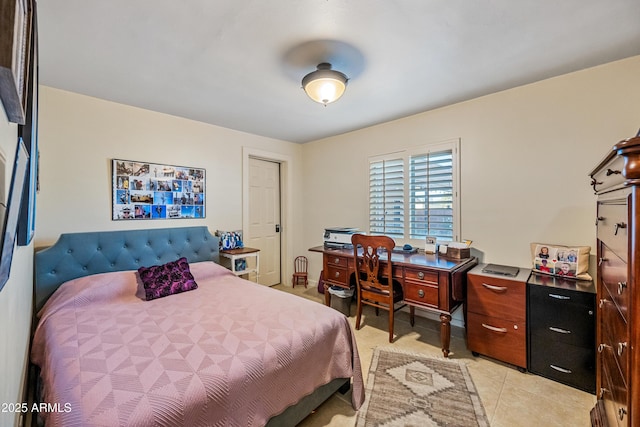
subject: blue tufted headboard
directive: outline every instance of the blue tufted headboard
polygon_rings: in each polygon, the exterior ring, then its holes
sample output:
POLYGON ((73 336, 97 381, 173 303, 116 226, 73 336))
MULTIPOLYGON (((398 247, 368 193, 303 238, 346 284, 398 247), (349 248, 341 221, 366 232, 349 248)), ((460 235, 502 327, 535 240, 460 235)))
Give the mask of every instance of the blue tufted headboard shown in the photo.
POLYGON ((162 264, 185 256, 189 262, 212 260, 219 263, 219 248, 218 237, 213 236, 205 226, 191 227, 73 233, 62 234, 54 245, 35 253, 35 311, 39 311, 50 296, 61 284, 69 280, 88 275, 107 272, 127 270, 136 270, 140 267, 162 264))

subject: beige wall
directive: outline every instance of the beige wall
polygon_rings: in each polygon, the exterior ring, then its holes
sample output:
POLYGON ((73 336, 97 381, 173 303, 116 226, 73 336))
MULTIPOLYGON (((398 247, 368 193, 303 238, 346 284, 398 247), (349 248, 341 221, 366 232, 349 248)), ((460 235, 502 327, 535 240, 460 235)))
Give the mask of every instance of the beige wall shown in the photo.
MULTIPOLYGON (((9 280, 0 292, 0 403, 22 403, 25 383, 32 311, 32 263, 33 245, 23 247, 15 246, 9 280)), ((0 168, 0 199, 5 202, 9 188, 17 141, 17 125, 8 122, 3 108, 0 103, 0 155, 6 159, 7 168, 0 168)), ((17 423, 18 414, 0 411, 0 426, 10 426, 17 423)))
MULTIPOLYGON (((290 198, 299 198, 301 145, 262 137, 72 93, 43 86, 40 92, 40 171, 41 189, 38 200, 38 211, 36 225, 36 246, 50 245, 63 232, 201 225, 207 225, 211 231, 242 228, 243 152, 257 152, 278 159, 291 159, 290 198), (111 162, 113 158, 206 168, 206 218, 193 220, 111 221, 111 162)), ((290 235, 299 234, 301 219, 291 219, 290 235)))
MULTIPOLYGON (((305 247, 322 244, 322 230, 328 226, 353 226, 368 231, 368 156, 391 152, 406 147, 454 138, 461 138, 461 236, 474 241, 473 246, 484 261, 526 267, 530 266, 529 242, 537 241, 573 245, 591 245, 595 254, 595 198, 587 175, 617 141, 635 135, 640 125, 640 56, 539 82, 369 128, 304 145, 304 231, 305 247)), ((311 276, 315 281, 321 268, 321 255, 311 253, 311 276)))

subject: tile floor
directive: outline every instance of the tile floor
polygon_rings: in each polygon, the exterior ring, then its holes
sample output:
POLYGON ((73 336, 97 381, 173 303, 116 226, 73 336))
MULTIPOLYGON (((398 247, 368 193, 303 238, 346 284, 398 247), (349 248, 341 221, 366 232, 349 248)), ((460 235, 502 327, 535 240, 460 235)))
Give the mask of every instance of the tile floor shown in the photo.
MULTIPOLYGON (((584 427, 590 426, 589 412, 595 403, 595 396, 533 374, 520 372, 516 368, 482 356, 476 358, 467 350, 463 328, 453 327, 451 341, 451 358, 465 361, 482 401, 486 413, 492 427, 539 427, 543 426, 584 427)), ((362 328, 355 332, 365 383, 373 351, 376 346, 389 346, 441 357, 439 326, 437 321, 417 316, 414 328, 410 326, 407 313, 396 312, 394 344, 388 343, 387 315, 383 311, 377 318, 372 307, 364 307, 362 328)), ((349 395, 342 396, 337 393, 303 421, 299 426, 306 427, 331 426, 336 427, 355 426, 356 412, 351 407, 349 395)), ((299 286, 293 289, 289 286, 278 285, 273 288, 299 295, 323 303, 323 296, 312 286, 306 288, 299 286)), ((355 331, 355 303, 351 307, 350 321, 355 331)))

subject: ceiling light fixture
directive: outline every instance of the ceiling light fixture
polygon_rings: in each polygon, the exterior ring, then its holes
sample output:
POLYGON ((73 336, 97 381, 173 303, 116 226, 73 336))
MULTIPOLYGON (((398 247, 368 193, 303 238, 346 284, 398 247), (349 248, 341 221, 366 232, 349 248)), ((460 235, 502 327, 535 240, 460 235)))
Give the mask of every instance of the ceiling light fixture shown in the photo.
POLYGON ((335 101, 341 97, 345 90, 348 79, 346 75, 338 71, 331 69, 331 64, 327 63, 322 63, 317 66, 317 70, 310 73, 305 76, 302 81, 302 87, 310 98, 319 103, 326 105, 335 101))

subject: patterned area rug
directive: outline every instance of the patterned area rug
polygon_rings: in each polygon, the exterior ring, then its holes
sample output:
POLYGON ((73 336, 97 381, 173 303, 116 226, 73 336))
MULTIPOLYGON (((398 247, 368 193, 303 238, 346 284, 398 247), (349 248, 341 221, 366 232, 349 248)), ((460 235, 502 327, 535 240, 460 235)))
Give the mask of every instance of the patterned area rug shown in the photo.
POLYGON ((469 426, 488 427, 489 423, 474 385, 465 364, 458 361, 422 355, 389 348, 375 348, 368 377, 366 391, 366 399, 358 414, 357 427, 374 426, 454 426, 458 427, 469 426))

